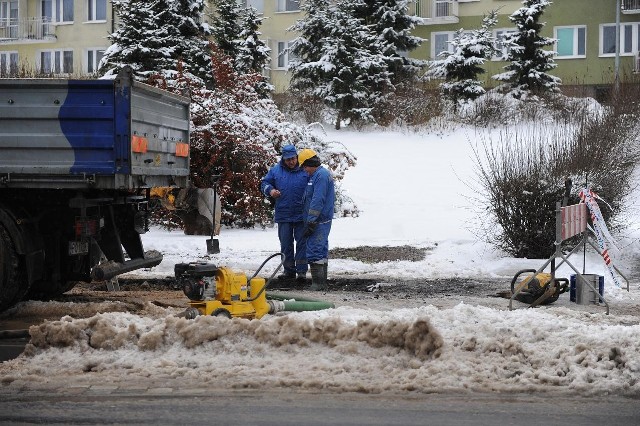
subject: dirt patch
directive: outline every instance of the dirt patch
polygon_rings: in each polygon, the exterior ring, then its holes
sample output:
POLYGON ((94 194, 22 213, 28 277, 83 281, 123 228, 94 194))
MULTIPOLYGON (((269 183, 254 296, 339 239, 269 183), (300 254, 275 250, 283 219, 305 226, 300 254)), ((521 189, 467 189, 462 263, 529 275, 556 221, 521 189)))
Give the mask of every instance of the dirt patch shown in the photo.
POLYGON ((418 248, 404 245, 406 246, 381 246, 377 247, 371 246, 362 246, 350 248, 334 248, 329 251, 329 258, 334 259, 347 259, 359 261, 366 263, 378 263, 390 261, 420 261, 424 259, 428 251, 432 250, 432 248, 418 248))

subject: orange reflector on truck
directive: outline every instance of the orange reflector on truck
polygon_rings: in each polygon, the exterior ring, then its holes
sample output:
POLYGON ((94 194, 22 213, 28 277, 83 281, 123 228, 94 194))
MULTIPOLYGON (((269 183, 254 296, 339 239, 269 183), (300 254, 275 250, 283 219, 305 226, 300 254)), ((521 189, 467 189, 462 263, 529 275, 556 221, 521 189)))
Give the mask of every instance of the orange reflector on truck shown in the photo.
POLYGON ((133 135, 131 143, 132 147, 132 151, 136 153, 146 153, 148 149, 148 142, 147 138, 139 136, 133 135))
POLYGON ((175 155, 179 157, 188 157, 189 153, 189 144, 185 143, 176 143, 176 153, 175 155))

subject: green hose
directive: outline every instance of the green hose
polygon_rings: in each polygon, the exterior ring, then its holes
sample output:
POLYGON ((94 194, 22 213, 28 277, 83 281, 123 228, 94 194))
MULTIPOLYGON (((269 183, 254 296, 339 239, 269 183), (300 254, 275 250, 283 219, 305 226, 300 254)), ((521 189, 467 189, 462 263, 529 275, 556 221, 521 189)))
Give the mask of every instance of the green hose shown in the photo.
POLYGON ((298 312, 309 311, 313 311, 336 308, 334 304, 329 302, 324 302, 316 301, 318 302, 304 301, 284 301, 284 311, 291 311, 298 312))
POLYGON ((282 301, 284 304, 284 310, 298 312, 322 310, 336 308, 333 303, 312 298, 304 297, 293 294, 284 294, 267 292, 266 299, 282 301))
POLYGON ((285 294, 281 293, 277 293, 269 291, 266 296, 267 299, 274 300, 286 301, 291 300, 299 301, 318 302, 325 302, 319 299, 308 297, 297 294, 289 293, 285 294))

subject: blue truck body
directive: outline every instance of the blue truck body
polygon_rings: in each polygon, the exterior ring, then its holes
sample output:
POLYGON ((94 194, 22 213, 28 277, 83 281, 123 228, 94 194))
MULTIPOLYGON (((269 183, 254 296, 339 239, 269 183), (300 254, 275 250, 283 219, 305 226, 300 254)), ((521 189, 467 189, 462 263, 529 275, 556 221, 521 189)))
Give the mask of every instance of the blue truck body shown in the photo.
POLYGON ((56 296, 72 288, 77 281, 108 280, 124 272, 157 265, 162 259, 160 252, 144 252, 140 235, 148 230, 150 192, 153 187, 187 188, 189 181, 189 99, 134 81, 130 69, 125 69, 113 80, 15 79, 0 79, 0 311, 26 298, 56 296))
POLYGON ((11 187, 47 187, 51 188, 80 187, 132 189, 144 186, 186 185, 189 172, 188 152, 177 152, 177 147, 188 145, 189 131, 189 100, 185 98, 131 80, 122 75, 113 80, 0 79, 0 181, 11 187))

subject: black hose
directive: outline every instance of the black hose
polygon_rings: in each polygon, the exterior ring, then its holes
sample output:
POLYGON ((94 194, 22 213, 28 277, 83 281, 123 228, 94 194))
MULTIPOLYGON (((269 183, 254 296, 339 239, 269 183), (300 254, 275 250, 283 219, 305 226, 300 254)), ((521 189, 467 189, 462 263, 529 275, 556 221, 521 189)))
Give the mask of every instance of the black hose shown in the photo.
POLYGON ((269 285, 273 278, 283 265, 285 258, 285 254, 278 252, 280 253, 275 253, 269 256, 259 267, 253 275, 249 278, 249 282, 254 278, 255 278, 260 271, 267 262, 271 259, 279 255, 281 258, 281 262, 268 279, 265 284, 259 292, 253 297, 245 300, 250 302, 256 300, 266 289, 268 285, 269 285))

